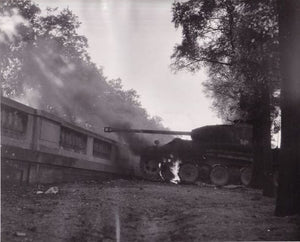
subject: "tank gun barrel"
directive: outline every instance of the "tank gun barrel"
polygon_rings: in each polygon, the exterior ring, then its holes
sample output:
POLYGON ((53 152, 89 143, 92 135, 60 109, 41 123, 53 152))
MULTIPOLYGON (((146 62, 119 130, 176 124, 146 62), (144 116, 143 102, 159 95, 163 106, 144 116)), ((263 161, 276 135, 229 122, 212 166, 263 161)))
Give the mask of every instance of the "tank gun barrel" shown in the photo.
POLYGON ((104 127, 104 132, 109 132, 107 133, 115 132, 132 133, 138 133, 151 134, 155 134, 172 135, 191 135, 191 132, 185 131, 175 131, 161 130, 157 130, 139 129, 124 129, 120 128, 104 127))

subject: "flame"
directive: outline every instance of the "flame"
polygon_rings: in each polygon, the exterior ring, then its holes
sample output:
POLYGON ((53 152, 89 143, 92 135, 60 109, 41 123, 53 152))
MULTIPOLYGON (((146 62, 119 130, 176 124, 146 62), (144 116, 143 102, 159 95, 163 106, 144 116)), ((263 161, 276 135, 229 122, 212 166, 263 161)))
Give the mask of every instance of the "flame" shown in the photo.
POLYGON ((158 165, 159 169, 159 174, 162 180, 164 180, 164 178, 161 171, 161 161, 158 165))
POLYGON ((167 164, 167 168, 168 167, 170 172, 173 174, 174 178, 171 179, 170 182, 176 184, 180 183, 179 170, 181 162, 181 160, 177 159, 171 154, 169 158, 165 158, 161 163, 159 163, 160 172, 159 170, 160 177, 164 180, 166 180, 167 179, 163 176, 161 168, 162 168, 162 164, 167 164))
POLYGON ((173 161, 173 165, 174 166, 170 167, 171 172, 173 173, 174 177, 171 181, 173 183, 178 184, 180 182, 179 171, 180 166, 181 162, 178 158, 177 160, 173 161))

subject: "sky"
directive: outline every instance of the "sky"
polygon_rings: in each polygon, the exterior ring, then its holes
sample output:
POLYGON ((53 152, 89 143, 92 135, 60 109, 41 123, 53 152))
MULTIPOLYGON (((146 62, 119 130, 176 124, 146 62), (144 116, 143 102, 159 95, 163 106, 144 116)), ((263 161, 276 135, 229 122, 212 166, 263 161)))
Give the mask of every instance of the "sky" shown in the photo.
POLYGON ((207 98, 203 90, 202 84, 207 78, 205 69, 194 74, 184 71, 174 73, 170 67, 172 53, 175 45, 180 43, 181 37, 180 29, 176 30, 172 21, 172 0, 166 0, 42 0, 34 0, 41 8, 50 7, 68 8, 79 17, 81 24, 79 33, 87 37, 89 45, 88 50, 93 62, 103 67, 104 74, 109 79, 121 78, 125 89, 134 89, 139 94, 142 105, 151 116, 161 116, 164 126, 174 130, 191 130, 201 126, 222 123, 211 109, 211 100, 207 98))

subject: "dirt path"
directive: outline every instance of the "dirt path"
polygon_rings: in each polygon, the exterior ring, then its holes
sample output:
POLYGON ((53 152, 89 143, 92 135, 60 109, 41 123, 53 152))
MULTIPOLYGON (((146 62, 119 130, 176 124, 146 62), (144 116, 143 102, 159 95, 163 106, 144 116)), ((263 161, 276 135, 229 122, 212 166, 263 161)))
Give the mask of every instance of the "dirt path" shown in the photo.
MULTIPOLYGON (((297 216, 282 218, 273 217, 274 205, 274 199, 262 197, 259 192, 244 188, 236 188, 236 189, 154 183, 139 181, 116 180, 108 182, 100 183, 94 182, 59 185, 59 194, 36 194, 36 189, 32 187, 21 188, 13 187, 2 187, 2 241, 140 241, 173 241, 248 240, 300 240, 300 220, 297 216)), ((44 191, 49 187, 43 187, 44 191)))

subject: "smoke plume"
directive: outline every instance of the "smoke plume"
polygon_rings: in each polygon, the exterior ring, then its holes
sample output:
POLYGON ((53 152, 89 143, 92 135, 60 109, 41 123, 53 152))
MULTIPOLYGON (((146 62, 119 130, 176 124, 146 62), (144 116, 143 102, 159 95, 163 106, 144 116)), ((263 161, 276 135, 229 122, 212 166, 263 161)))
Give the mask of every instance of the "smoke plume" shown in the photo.
MULTIPOLYGON (((8 75, 2 84, 17 83, 18 95, 14 95, 13 98, 27 105, 50 112, 78 125, 114 139, 118 141, 127 143, 135 153, 139 153, 142 148, 151 144, 156 139, 168 141, 171 137, 163 137, 158 135, 122 134, 107 134, 103 133, 103 127, 108 126, 113 126, 125 128, 160 129, 164 129, 157 118, 149 117, 146 111, 139 103, 137 93, 133 90, 123 90, 122 85, 120 80, 109 80, 103 75, 102 70, 90 61, 87 52, 83 55, 75 48, 74 53, 70 53, 73 49, 65 47, 65 43, 60 42, 59 34, 54 32, 54 37, 49 39, 49 34, 45 35, 35 36, 34 41, 18 40, 22 46, 15 57, 10 57, 19 68, 13 78, 8 75)), ((11 46, 15 44, 16 40, 11 41, 11 46)), ((33 28, 31 25, 26 28, 33 28)))

